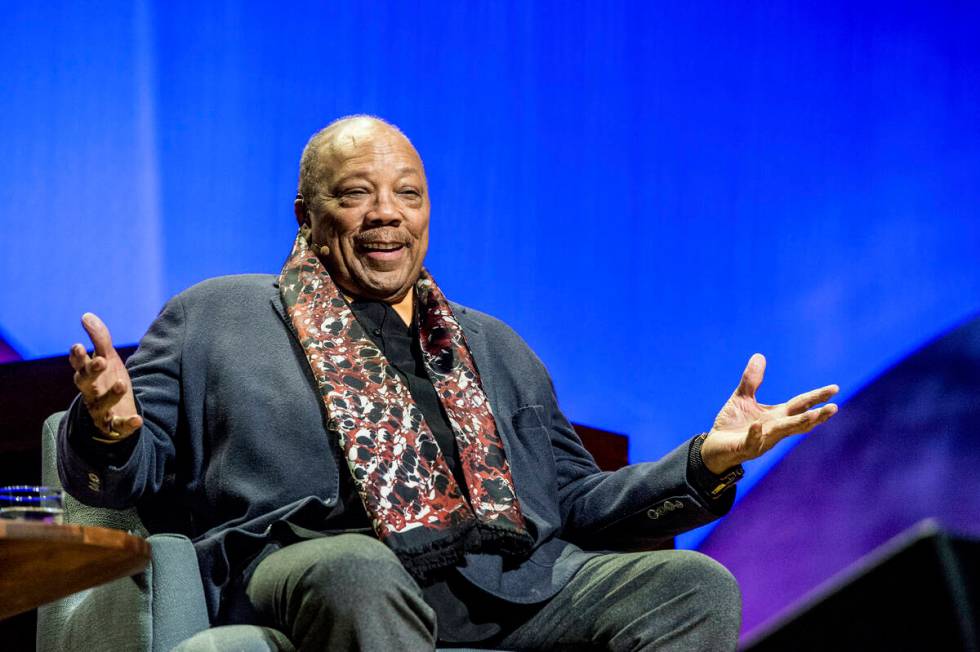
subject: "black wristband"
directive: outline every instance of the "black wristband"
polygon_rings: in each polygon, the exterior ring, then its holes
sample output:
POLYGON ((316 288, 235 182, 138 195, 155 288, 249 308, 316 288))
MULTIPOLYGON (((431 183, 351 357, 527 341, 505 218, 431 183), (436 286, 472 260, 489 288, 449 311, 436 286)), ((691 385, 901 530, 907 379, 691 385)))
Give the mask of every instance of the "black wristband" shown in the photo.
POLYGON ((689 465, 694 472, 695 480, 701 489, 713 500, 721 497, 727 490, 735 485, 744 475, 744 468, 739 464, 718 475, 710 471, 704 463, 701 454, 701 449, 708 433, 702 433, 692 441, 689 451, 689 465))

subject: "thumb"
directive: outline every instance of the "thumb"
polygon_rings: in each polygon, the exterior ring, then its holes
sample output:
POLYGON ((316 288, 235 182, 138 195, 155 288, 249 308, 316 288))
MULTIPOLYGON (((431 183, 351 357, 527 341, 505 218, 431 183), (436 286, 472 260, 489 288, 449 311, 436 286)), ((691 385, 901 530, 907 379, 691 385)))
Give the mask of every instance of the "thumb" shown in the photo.
POLYGON ((111 336, 108 329, 101 319, 93 313, 85 313, 82 317, 82 324, 94 346, 95 354, 104 357, 109 355, 113 350, 111 336))
POLYGON ((734 392, 738 395, 748 397, 754 397, 763 380, 766 366, 766 358, 760 353, 755 353, 750 358, 741 378, 738 386, 734 392))

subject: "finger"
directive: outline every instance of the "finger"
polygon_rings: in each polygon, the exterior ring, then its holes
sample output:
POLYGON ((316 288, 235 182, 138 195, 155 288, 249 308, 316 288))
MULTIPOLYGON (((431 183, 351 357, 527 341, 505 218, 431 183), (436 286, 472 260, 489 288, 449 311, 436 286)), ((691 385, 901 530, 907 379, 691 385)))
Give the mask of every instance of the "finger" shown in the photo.
POLYGON ((88 400, 96 398, 92 393, 95 389, 95 385, 99 381, 101 374, 107 367, 107 361, 101 357, 95 357, 87 360, 80 370, 75 372, 74 381, 76 386, 88 400))
POLYGON ((839 392, 839 387, 836 385, 829 385, 799 395, 791 399, 785 404, 786 414, 791 415, 797 415, 809 409, 814 406, 826 401, 839 392))
POLYGON ((107 368, 107 360, 101 356, 96 356, 89 359, 81 373, 82 375, 87 376, 94 380, 94 378, 107 368))
POLYGON ((837 406, 831 403, 816 409, 809 410, 799 415, 783 417, 772 422, 768 429, 767 439, 773 445, 784 438, 796 434, 804 433, 825 422, 837 412, 837 406))
POLYGON ((69 357, 69 363, 76 372, 80 372, 85 368, 85 364, 89 361, 89 357, 83 345, 78 342, 71 347, 69 357))
MULTIPOLYGON (((100 380, 102 362, 96 365, 95 360, 88 357, 86 361, 74 375, 74 382, 79 391, 83 394, 87 401, 95 398, 96 384, 100 380)), ((104 357, 99 359, 104 361, 104 357)))
POLYGON ((75 372, 74 379, 75 385, 81 393, 86 404, 91 410, 96 401, 104 394, 112 391, 115 384, 123 387, 124 394, 126 385, 122 380, 116 380, 114 384, 106 387, 106 385, 113 382, 111 377, 102 373, 108 368, 108 361, 100 355, 89 359, 80 372, 75 372))
POLYGON ((131 435, 142 426, 143 420, 139 415, 129 415, 125 416, 113 416, 109 421, 107 425, 109 425, 110 437, 119 438, 124 438, 131 435))
POLYGON ((763 380, 766 364, 766 359, 762 354, 757 353, 752 355, 743 373, 735 394, 747 397, 754 397, 763 380))
POLYGON ((90 398, 94 398, 93 393, 95 380, 81 373, 76 371, 73 378, 75 386, 82 394, 86 401, 90 398))
POLYGON ((99 317, 92 313, 85 313, 82 317, 82 323, 94 346, 96 355, 107 356, 111 353, 113 349, 111 337, 108 329, 99 317))
POLYGON ((110 408, 117 404, 126 393, 126 385, 123 381, 118 380, 105 392, 100 395, 94 396, 85 396, 83 391, 83 396, 85 399, 85 404, 93 418, 98 422, 96 418, 97 414, 107 413, 110 408))

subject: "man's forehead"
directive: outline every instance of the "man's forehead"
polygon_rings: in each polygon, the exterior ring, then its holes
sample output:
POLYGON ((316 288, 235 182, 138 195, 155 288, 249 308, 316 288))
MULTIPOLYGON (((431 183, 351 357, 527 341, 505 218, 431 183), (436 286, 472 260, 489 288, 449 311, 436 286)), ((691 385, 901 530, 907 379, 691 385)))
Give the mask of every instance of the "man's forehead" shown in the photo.
POLYGON ((357 118, 339 123, 333 126, 327 131, 324 145, 332 151, 342 151, 357 147, 368 141, 387 136, 391 129, 378 121, 365 118, 357 118))
POLYGON ((342 163, 348 160, 379 154, 405 155, 420 162, 418 154, 408 139, 396 129, 381 122, 365 118, 358 118, 338 125, 328 133, 323 146, 323 154, 335 163, 342 163))

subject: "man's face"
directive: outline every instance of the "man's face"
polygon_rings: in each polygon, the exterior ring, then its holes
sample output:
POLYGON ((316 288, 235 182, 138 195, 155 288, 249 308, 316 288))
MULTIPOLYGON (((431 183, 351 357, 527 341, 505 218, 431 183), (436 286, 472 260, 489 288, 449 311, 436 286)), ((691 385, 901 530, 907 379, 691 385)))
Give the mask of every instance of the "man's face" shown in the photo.
POLYGON ((315 250, 324 244, 330 247, 329 255, 321 258, 335 282, 347 292, 356 296, 395 303, 404 297, 418 278, 428 246, 429 202, 423 165, 415 149, 405 137, 384 125, 356 123, 342 129, 321 147, 321 197, 305 203, 315 250))

